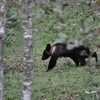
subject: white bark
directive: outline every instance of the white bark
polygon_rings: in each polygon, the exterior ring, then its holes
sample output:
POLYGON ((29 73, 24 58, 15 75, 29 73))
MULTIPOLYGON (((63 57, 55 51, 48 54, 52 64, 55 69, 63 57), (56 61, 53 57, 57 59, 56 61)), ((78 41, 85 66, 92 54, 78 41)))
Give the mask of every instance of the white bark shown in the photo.
POLYGON ((33 45, 32 30, 32 4, 33 4, 32 0, 22 0, 22 18, 23 22, 22 25, 24 36, 23 34, 24 40, 24 53, 23 60, 24 70, 23 81, 22 96, 21 100, 31 100, 32 83, 32 77, 33 61, 33 45))
POLYGON ((5 10, 6 0, 1 0, 0 3, 0 100, 3 100, 3 95, 4 85, 3 81, 4 82, 3 72, 4 62, 3 63, 4 55, 4 49, 3 51, 4 42, 5 28, 6 16, 5 18, 6 14, 6 8, 5 10))

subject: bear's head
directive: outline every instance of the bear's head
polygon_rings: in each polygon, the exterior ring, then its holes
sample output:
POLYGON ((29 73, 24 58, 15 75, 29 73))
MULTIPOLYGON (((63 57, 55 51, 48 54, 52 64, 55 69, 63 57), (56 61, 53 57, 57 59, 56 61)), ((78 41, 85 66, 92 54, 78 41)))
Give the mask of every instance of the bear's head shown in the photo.
POLYGON ((40 59, 44 60, 48 59, 51 55, 51 47, 52 49, 51 44, 48 43, 46 46, 45 50, 43 52, 42 58, 40 59))

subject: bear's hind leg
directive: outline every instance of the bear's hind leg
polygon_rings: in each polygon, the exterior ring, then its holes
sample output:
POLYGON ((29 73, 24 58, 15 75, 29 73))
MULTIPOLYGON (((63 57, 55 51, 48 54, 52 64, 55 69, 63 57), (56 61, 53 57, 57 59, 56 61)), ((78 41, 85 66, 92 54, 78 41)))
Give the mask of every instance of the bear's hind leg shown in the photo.
POLYGON ((86 64, 85 58, 83 56, 79 56, 81 57, 78 57, 78 61, 80 62, 81 66, 85 66, 86 64))
POLYGON ((75 62, 76 66, 79 66, 79 62, 77 58, 75 57, 69 57, 75 62))

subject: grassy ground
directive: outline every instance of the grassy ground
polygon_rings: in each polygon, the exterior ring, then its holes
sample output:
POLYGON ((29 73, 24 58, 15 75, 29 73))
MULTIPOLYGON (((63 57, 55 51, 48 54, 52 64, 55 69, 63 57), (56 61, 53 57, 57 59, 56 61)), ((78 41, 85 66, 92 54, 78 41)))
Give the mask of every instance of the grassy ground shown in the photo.
MULTIPOLYGON (((49 59, 45 61, 41 61, 41 59, 42 53, 47 43, 49 43, 53 44, 58 35, 58 33, 64 33, 69 37, 67 38, 75 37, 79 36, 74 34, 74 32, 75 32, 79 33, 79 29, 80 27, 78 23, 78 18, 84 18, 88 23, 90 28, 100 25, 100 18, 96 18, 95 22, 94 20, 93 22, 93 16, 92 14, 87 12, 83 13, 80 13, 81 9, 80 5, 75 7, 79 9, 76 9, 69 6, 68 6, 67 10, 64 10, 63 12, 65 19, 66 29, 64 28, 59 28, 55 30, 52 29, 53 26, 57 26, 57 23, 58 19, 57 19, 55 14, 53 13, 48 14, 45 18, 41 18, 33 17, 33 23, 37 24, 38 25, 34 26, 38 31, 37 32, 33 32, 34 50, 34 60, 33 79, 33 83, 32 100, 100 100, 100 67, 92 69, 93 68, 89 66, 90 64, 89 62, 93 61, 93 65, 95 63, 94 59, 91 59, 91 61, 87 60, 88 63, 87 66, 81 67, 75 67, 75 63, 67 58, 62 58, 58 59, 56 66, 52 71, 48 72, 46 72, 49 61, 49 59), (37 23, 39 22, 42 22, 38 24, 37 23)), ((23 42, 21 30, 14 36, 11 36, 9 40, 5 41, 5 66, 6 64, 4 71, 4 100, 20 100, 21 98, 22 81, 23 69, 22 61, 23 51, 23 42), (6 41, 10 41, 10 45, 6 45, 9 43, 6 41)), ((100 36, 96 36, 98 37, 89 38, 87 39, 97 42, 99 42, 100 36)), ((98 56, 100 59, 99 54, 99 50, 100 49, 95 46, 92 48, 98 52, 98 56)), ((37 11, 33 9, 33 11, 36 15, 37 11)), ((15 29, 16 31, 16 26, 15 29)))

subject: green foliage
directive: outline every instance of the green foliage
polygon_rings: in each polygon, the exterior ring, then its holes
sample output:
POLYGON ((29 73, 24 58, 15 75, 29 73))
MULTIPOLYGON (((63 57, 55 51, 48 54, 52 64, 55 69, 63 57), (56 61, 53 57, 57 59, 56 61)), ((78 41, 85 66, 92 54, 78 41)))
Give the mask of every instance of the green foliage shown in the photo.
POLYGON ((21 19, 19 15, 20 11, 18 8, 13 8, 11 9, 7 9, 7 13, 6 14, 7 18, 7 22, 6 27, 9 28, 14 28, 18 30, 19 29, 21 29, 21 24, 20 26, 21 22, 21 19))

